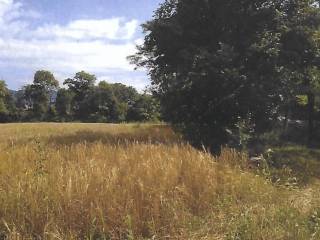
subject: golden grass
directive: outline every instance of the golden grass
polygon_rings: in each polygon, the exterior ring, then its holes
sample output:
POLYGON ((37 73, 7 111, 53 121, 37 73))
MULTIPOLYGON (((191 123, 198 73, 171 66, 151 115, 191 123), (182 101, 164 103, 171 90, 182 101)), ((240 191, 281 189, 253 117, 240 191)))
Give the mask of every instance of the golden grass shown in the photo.
POLYGON ((0 238, 7 239, 291 239, 319 239, 318 216, 316 211, 318 192, 308 194, 308 208, 300 211, 301 203, 292 199, 303 194, 275 187, 264 178, 236 167, 246 161, 246 155, 225 149, 218 158, 207 153, 196 150, 186 144, 165 125, 118 125, 96 124, 10 124, 0 126, 0 238))

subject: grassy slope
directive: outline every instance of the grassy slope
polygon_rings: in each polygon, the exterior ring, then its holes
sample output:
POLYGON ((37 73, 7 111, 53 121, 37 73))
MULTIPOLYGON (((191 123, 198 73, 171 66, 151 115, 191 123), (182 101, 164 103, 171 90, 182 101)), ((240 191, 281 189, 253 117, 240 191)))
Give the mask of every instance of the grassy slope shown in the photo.
POLYGON ((10 239, 29 239, 33 238, 52 239, 254 239, 320 239, 320 193, 317 181, 320 164, 318 152, 295 148, 277 149, 269 163, 270 169, 250 170, 246 168, 246 155, 225 149, 220 156, 215 158, 210 155, 196 150, 185 144, 165 126, 141 125, 71 124, 11 124, 0 126, 0 233, 10 239))

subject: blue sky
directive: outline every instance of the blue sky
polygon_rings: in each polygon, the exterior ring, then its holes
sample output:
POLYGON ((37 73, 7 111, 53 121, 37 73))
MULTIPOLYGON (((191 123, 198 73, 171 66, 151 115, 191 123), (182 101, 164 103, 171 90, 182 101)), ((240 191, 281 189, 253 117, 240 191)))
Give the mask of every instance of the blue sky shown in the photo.
POLYGON ((18 89, 24 85, 30 83, 36 70, 45 69, 53 72, 58 80, 62 83, 65 78, 73 76, 77 72, 83 70, 96 74, 98 80, 105 80, 111 82, 119 82, 136 87, 141 91, 149 82, 146 74, 143 70, 133 71, 133 67, 127 61, 125 57, 135 52, 135 45, 141 43, 143 37, 140 24, 151 18, 154 11, 162 0, 40 0, 0 0, 0 79, 5 80, 11 89, 18 89))

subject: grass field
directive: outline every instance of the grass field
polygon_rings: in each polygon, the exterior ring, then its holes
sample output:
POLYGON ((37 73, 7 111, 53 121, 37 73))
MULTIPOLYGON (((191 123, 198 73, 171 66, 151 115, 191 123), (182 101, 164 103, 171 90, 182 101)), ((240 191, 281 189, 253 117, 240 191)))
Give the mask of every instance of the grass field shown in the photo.
POLYGON ((320 152, 296 147, 277 149, 265 166, 252 169, 248 163, 246 155, 229 149, 223 149, 220 156, 215 157, 205 152, 196 150, 185 143, 165 125, 137 125, 79 124, 9 124, 0 126, 0 239, 187 239, 274 240, 279 239, 293 240, 320 239, 320 186, 317 180, 320 174, 320 152))

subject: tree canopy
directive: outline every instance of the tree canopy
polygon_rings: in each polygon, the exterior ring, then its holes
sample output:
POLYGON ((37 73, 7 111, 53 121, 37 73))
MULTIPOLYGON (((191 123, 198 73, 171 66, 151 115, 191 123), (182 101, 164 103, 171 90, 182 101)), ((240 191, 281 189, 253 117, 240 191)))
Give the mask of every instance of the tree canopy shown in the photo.
POLYGON ((5 116, 8 112, 8 110, 6 104, 6 98, 8 94, 8 90, 6 84, 3 80, 0 80, 0 121, 4 121, 5 117, 5 116))
POLYGON ((303 69, 312 68, 318 56, 314 35, 319 27, 319 10, 314 1, 308 0, 291 1, 257 0, 166 0, 155 13, 153 19, 143 25, 146 36, 136 55, 130 57, 131 61, 139 67, 146 67, 152 80, 153 90, 160 100, 164 113, 165 118, 180 128, 188 139, 198 146, 203 144, 215 148, 230 141, 232 134, 238 131, 239 122, 245 121, 251 126, 254 133, 266 131, 273 121, 278 117, 279 107, 282 103, 292 79, 291 67, 295 68, 303 61, 303 69))
POLYGON ((9 91, 4 81, 0 81, 0 122, 21 121, 58 121, 107 122, 117 123, 122 122, 145 121, 160 121, 159 106, 153 96, 140 93, 135 88, 118 83, 113 84, 102 81, 96 85, 96 76, 92 74, 82 71, 75 74, 73 78, 69 78, 64 81, 65 88, 60 88, 59 83, 51 72, 43 70, 35 72, 33 83, 25 86, 20 91, 9 91))

